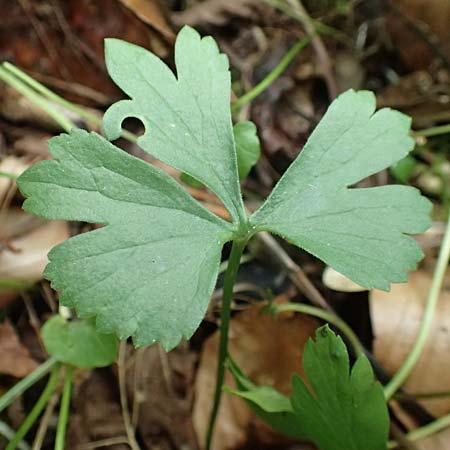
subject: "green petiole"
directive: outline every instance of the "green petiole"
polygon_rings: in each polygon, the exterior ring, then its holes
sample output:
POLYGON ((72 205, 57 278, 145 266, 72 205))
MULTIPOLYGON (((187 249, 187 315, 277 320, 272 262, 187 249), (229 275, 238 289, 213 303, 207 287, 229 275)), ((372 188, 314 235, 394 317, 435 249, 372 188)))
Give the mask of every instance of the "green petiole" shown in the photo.
POLYGON ((24 421, 15 435, 6 448, 6 450, 15 450, 18 445, 25 436, 36 421, 42 412, 46 405, 50 397, 56 389, 58 381, 60 371, 60 367, 58 364, 53 370, 51 375, 44 390, 36 403, 24 421))
POLYGON ((73 376, 73 372, 74 368, 71 366, 66 366, 66 370, 63 390, 61 402, 56 435, 55 442, 55 450, 64 450, 65 444, 65 436, 67 427, 69 412, 71 392, 73 376))
POLYGON ((0 412, 10 405, 16 398, 23 394, 27 389, 38 381, 42 378, 57 364, 57 360, 54 358, 50 358, 36 369, 30 374, 17 383, 3 395, 0 399, 0 412))

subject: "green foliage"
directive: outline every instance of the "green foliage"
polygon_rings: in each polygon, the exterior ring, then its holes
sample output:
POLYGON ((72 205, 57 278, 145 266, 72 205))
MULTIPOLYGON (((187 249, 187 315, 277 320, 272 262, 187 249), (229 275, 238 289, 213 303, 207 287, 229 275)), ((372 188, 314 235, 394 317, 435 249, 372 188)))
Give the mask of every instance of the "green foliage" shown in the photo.
POLYGON ((260 156, 260 144, 255 124, 250 121, 244 121, 236 124, 233 129, 234 137, 236 146, 236 150, 238 167, 239 179, 242 180, 246 178, 251 169, 258 161, 260 156))
POLYGON ((308 140, 298 158, 292 163, 261 208, 252 216, 251 222, 259 230, 266 230, 277 234, 313 254, 335 269, 366 288, 389 289, 390 282, 403 282, 407 280, 407 271, 416 268, 416 262, 424 256, 419 246, 412 238, 405 235, 423 232, 430 224, 429 215, 432 205, 413 188, 405 186, 385 186, 360 189, 348 188, 359 181, 390 166, 405 156, 413 147, 413 140, 409 135, 410 119, 401 113, 385 108, 375 113, 375 96, 369 91, 355 92, 351 90, 339 96, 332 104, 308 140))
POLYGON ((95 326, 92 320, 74 321, 67 321, 60 316, 54 316, 45 323, 41 331, 41 335, 45 346, 50 356, 54 357, 60 362, 81 368, 91 368, 104 367, 113 363, 117 357, 118 345, 116 337, 110 334, 102 334, 96 331, 95 326))
POLYGON ((237 385, 237 389, 232 389, 226 386, 222 389, 227 392, 245 399, 252 410, 275 430, 282 434, 292 438, 301 439, 307 438, 298 426, 297 419, 293 411, 292 405, 289 398, 270 386, 256 386, 246 377, 230 356, 227 363, 228 368, 231 372, 237 385))
POLYGON ((198 326, 206 310, 217 277, 222 245, 232 237, 232 226, 209 212, 197 202, 174 180, 164 172, 122 151, 95 133, 76 130, 72 134, 59 136, 50 140, 50 150, 55 160, 42 162, 32 167, 19 178, 19 186, 27 199, 23 208, 48 219, 62 218, 105 224, 103 228, 71 238, 49 252, 49 262, 44 274, 56 289, 62 291, 60 300, 65 306, 76 307, 80 317, 97 316, 97 328, 103 332, 114 332, 122 339, 132 335, 136 345, 147 345, 158 340, 167 350, 176 345, 183 336, 189 337, 198 326))
POLYGON ((416 171, 418 164, 416 159, 412 155, 408 155, 402 159, 392 166, 390 169, 391 172, 395 178, 397 180, 402 183, 407 183, 416 171))
MULTIPOLYGON (((239 180, 244 180, 248 175, 251 169, 257 162, 260 156, 260 144, 255 124, 250 121, 244 121, 234 125, 233 130, 233 134, 235 142, 239 180)), ((190 186, 198 188, 204 185, 186 173, 181 173, 181 180, 190 186)))
POLYGON ((193 28, 185 27, 179 33, 175 47, 175 57, 177 76, 156 56, 142 48, 116 39, 106 39, 106 62, 109 74, 115 82, 131 99, 117 102, 104 115, 103 129, 109 140, 120 137, 122 120, 130 116, 139 118, 144 124, 147 132, 137 140, 142 149, 164 162, 186 173, 207 186, 218 196, 230 212, 235 221, 245 216, 240 192, 230 107, 231 84, 227 57, 219 52, 217 45, 211 37, 201 38, 193 28))
POLYGON ((313 442, 322 450, 385 450, 387 445, 389 418, 382 387, 375 379, 369 362, 365 356, 359 356, 350 373, 348 354, 344 343, 325 325, 316 331, 316 342, 310 340, 305 347, 303 362, 305 372, 312 390, 306 384, 298 375, 293 376, 290 404, 285 403, 288 399, 270 387, 257 387, 247 380, 235 365, 231 368, 239 389, 231 392, 245 398, 250 405, 260 416, 276 429, 290 436, 296 434, 313 442))
POLYGON ((430 203, 415 190, 402 186, 386 186, 368 189, 349 189, 350 185, 397 162, 412 148, 412 139, 408 136, 409 118, 386 108, 375 113, 375 99, 372 93, 347 91, 334 102, 302 151, 260 209, 248 220, 245 213, 240 191, 236 147, 241 148, 246 171, 255 162, 258 151, 253 125, 238 125, 238 132, 233 133, 230 110, 230 77, 227 58, 220 53, 212 37, 201 38, 193 29, 186 27, 179 32, 175 48, 176 75, 156 56, 137 46, 113 39, 106 42, 106 59, 109 74, 131 99, 115 103, 105 114, 103 128, 107 138, 114 139, 120 135, 122 121, 131 115, 143 121, 147 132, 137 140, 143 150, 208 186, 221 200, 230 213, 232 222, 226 222, 206 210, 164 172, 122 151, 97 134, 77 130, 50 140, 50 151, 56 160, 39 162, 18 178, 18 186, 27 199, 23 206, 31 213, 50 219, 78 220, 107 226, 72 238, 52 249, 44 275, 61 294, 61 304, 75 308, 81 317, 95 316, 98 329, 103 332, 114 332, 122 339, 132 335, 136 345, 147 345, 158 341, 168 350, 176 346, 182 337, 189 338, 202 320, 215 284, 223 245, 230 240, 245 242, 259 230, 269 230, 310 252, 363 286, 387 289, 390 282, 403 281, 422 254, 414 240, 404 234, 422 232, 429 224, 430 203))

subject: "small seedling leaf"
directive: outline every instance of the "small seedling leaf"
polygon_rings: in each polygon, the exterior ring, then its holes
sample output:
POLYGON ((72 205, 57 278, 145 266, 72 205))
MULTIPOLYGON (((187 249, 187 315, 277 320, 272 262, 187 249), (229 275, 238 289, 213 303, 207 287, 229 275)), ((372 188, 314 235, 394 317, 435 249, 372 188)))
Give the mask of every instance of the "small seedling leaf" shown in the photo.
POLYGON ((363 287, 388 290, 391 282, 406 282, 407 271, 415 268, 417 262, 423 255, 419 245, 408 235, 425 231, 430 225, 429 214, 432 206, 416 189, 406 186, 386 186, 356 189, 349 187, 368 176, 387 168, 405 156, 412 148, 415 141, 409 136, 410 118, 398 112, 387 108, 375 112, 375 97, 371 92, 350 90, 339 96, 332 104, 314 131, 300 154, 285 173, 261 208, 252 216, 251 222, 257 229, 271 231, 313 254, 335 269, 363 287))
POLYGON ((303 438, 314 442, 320 450, 386 450, 389 425, 389 416, 381 385, 376 381, 370 364, 365 356, 359 356, 350 374, 348 353, 341 339, 326 326, 317 330, 315 343, 311 339, 306 345, 303 362, 305 372, 312 390, 306 384, 297 374, 293 376, 291 397, 287 398, 269 386, 255 386, 242 373, 235 363, 229 366, 237 385, 237 390, 227 389, 229 393, 245 398, 252 409, 264 420, 275 429, 291 437, 303 438))
POLYGON ((260 155, 260 142, 257 133, 256 125, 250 121, 243 121, 234 125, 233 132, 236 145, 239 179, 243 180, 247 177, 252 167, 258 162, 260 155))
POLYGON ((234 378, 237 389, 233 389, 229 387, 224 387, 224 390, 230 394, 240 397, 246 400, 251 409, 272 428, 282 434, 295 439, 305 439, 305 435, 298 426, 297 421, 291 403, 290 398, 282 394, 271 386, 257 386, 250 381, 243 373, 236 363, 230 358, 227 365, 234 378))
POLYGON ((66 321, 62 316, 54 316, 45 323, 41 331, 41 335, 46 349, 50 356, 54 357, 60 362, 72 365, 79 368, 94 368, 105 367, 111 364, 116 360, 118 348, 118 342, 115 336, 111 334, 102 334, 97 331, 93 320, 86 320, 66 321))
POLYGON ((360 356, 349 373, 348 354, 342 339, 334 334, 328 327, 324 326, 317 330, 315 343, 311 339, 306 345, 303 362, 305 372, 313 391, 306 384, 298 375, 294 376, 292 384, 292 405, 302 432, 322 450, 386 450, 389 426, 389 417, 381 384, 376 381, 369 362, 364 355, 360 356))
POLYGON ((76 308, 80 317, 96 316, 99 332, 114 332, 122 339, 132 335, 137 346, 147 345, 158 341, 167 349, 174 347, 182 337, 190 337, 204 316, 217 277, 222 245, 232 237, 232 225, 209 212, 190 196, 177 182, 164 172, 149 164, 122 151, 97 134, 76 129, 73 133, 50 139, 50 151, 56 160, 40 162, 29 169, 18 179, 18 185, 27 199, 23 205, 27 211, 48 219, 78 220, 107 225, 102 228, 73 237, 52 249, 44 276, 52 281, 52 286, 62 292, 60 300, 63 305, 76 308))

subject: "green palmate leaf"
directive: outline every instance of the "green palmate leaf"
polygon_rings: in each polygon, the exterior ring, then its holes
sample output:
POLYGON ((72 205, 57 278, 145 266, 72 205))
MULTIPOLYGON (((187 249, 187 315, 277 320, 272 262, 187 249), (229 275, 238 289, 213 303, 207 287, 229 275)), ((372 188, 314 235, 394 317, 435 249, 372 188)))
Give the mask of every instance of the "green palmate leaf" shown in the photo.
POLYGON ((122 121, 130 116, 142 119, 147 132, 137 140, 144 150, 206 185, 219 197, 230 212, 232 224, 210 213, 197 202, 174 180, 158 169, 125 153, 98 135, 79 131, 52 139, 49 147, 56 160, 40 162, 18 178, 18 185, 27 200, 24 205, 29 212, 50 219, 78 220, 107 226, 69 239, 51 251, 45 275, 61 293, 61 303, 76 309, 82 317, 96 316, 98 330, 116 333, 121 339, 131 335, 138 346, 160 341, 167 350, 193 333, 202 319, 216 281, 222 246, 229 240, 245 241, 259 230, 268 230, 281 235, 317 256, 361 285, 387 288, 390 282, 404 280, 408 269, 421 257, 420 249, 405 233, 420 232, 428 226, 429 203, 412 188, 395 186, 366 189, 348 189, 351 184, 398 161, 411 149, 412 141, 408 134, 409 120, 399 113, 385 109, 374 114, 374 96, 367 92, 347 92, 335 101, 299 156, 275 188, 273 193, 248 223, 240 193, 236 151, 238 146, 243 174, 255 163, 259 151, 254 126, 249 124, 237 125, 233 131, 230 110, 230 76, 226 56, 220 54, 212 38, 201 38, 193 29, 186 27, 178 34, 175 51, 176 75, 156 56, 139 47, 114 39, 106 42, 106 57, 109 74, 130 98, 114 104, 106 113, 103 127, 108 139, 119 137, 122 121))
POLYGON ((224 203, 234 220, 245 216, 240 192, 230 107, 231 84, 227 57, 219 53, 217 45, 211 37, 201 38, 193 28, 183 27, 177 38, 175 48, 176 75, 155 55, 140 47, 115 39, 106 39, 106 62, 109 74, 115 82, 131 99, 118 102, 106 112, 103 124, 104 133, 110 140, 120 136, 122 120, 130 116, 139 118, 145 125, 146 133, 138 139, 138 144, 147 152, 164 162, 184 172, 209 187, 224 203))
POLYGON ((405 156, 413 146, 413 140, 409 135, 410 119, 399 112, 385 108, 375 113, 375 96, 367 91, 356 92, 349 90, 334 101, 313 133, 299 156, 292 164, 278 183, 265 203, 250 219, 256 230, 268 230, 281 236, 318 257, 337 270, 366 288, 388 289, 390 282, 406 282, 407 270, 415 268, 416 262, 423 256, 419 246, 413 239, 405 235, 422 232, 430 226, 429 213, 432 205, 413 188, 402 186, 385 186, 362 189, 349 189, 351 185, 364 178, 388 167, 405 156))
POLYGON ((297 374, 293 377, 291 398, 287 398, 271 387, 253 385, 234 364, 231 369, 238 387, 237 391, 226 389, 231 393, 244 398, 259 416, 275 429, 289 436, 313 441, 320 450, 385 450, 387 445, 389 418, 382 387, 375 379, 369 362, 365 356, 360 356, 350 372, 348 355, 344 343, 326 326, 317 330, 315 343, 310 340, 306 345, 303 362, 304 368, 313 392, 297 374))
POLYGON ((385 450, 387 446, 389 418, 382 387, 375 379, 369 362, 365 356, 359 356, 349 375, 349 363, 348 354, 344 343, 326 326, 317 330, 315 343, 310 340, 306 345, 303 363, 304 369, 314 393, 310 390, 302 379, 297 375, 293 377, 292 404, 300 427, 307 437, 322 450, 385 450))
POLYGON ((236 144, 236 148, 238 168, 239 178, 241 180, 245 179, 253 166, 256 164, 260 156, 260 144, 255 124, 250 121, 236 123, 233 129, 234 137, 236 144))
POLYGON ((75 307, 81 317, 97 316, 97 328, 104 332, 114 332, 122 339, 131 335, 136 345, 146 345, 159 340, 167 350, 176 345, 182 336, 190 337, 204 316, 217 277, 222 245, 232 237, 232 226, 209 212, 187 194, 178 183, 165 173, 141 160, 127 154, 96 134, 78 130, 69 135, 63 135, 50 140, 50 151, 57 160, 40 162, 29 169, 18 180, 19 187, 27 198, 23 208, 33 213, 49 219, 79 220, 108 225, 97 230, 74 237, 54 248, 49 255, 50 262, 44 273, 55 289, 62 291, 60 301, 66 306, 75 307))
POLYGON ((91 368, 104 367, 111 364, 116 360, 118 348, 118 343, 116 337, 111 334, 102 334, 95 330, 95 325, 92 320, 74 321, 67 321, 60 316, 54 316, 46 322, 42 328, 41 333, 44 344, 50 356, 55 357, 58 361, 81 368, 91 368))

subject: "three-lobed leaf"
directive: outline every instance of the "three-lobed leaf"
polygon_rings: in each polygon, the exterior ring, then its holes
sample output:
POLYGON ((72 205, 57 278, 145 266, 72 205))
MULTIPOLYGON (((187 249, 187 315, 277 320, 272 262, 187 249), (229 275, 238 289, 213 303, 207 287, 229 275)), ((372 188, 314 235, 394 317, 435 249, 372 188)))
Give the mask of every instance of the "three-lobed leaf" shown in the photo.
POLYGON ((296 433, 298 437, 314 442, 320 450, 385 450, 387 445, 389 418, 382 387, 375 379, 370 363, 365 356, 359 356, 350 373, 348 353, 340 337, 337 336, 326 325, 316 331, 316 341, 308 341, 304 353, 303 366, 311 388, 297 375, 293 376, 291 397, 287 398, 270 387, 254 386, 236 366, 231 368, 239 390, 230 392, 245 398, 255 412, 276 429, 291 437, 296 433), (284 399, 289 400, 288 406, 284 399))
POLYGON ((394 186, 353 190, 350 185, 398 160, 410 150, 409 120, 400 113, 386 109, 374 113, 375 101, 372 93, 348 91, 334 102, 300 154, 274 189, 272 194, 248 222, 244 210, 239 186, 236 147, 242 148, 247 169, 254 163, 258 149, 253 126, 245 125, 233 133, 230 109, 230 77, 226 55, 220 54, 212 37, 201 38, 195 30, 185 26, 178 35, 175 50, 176 75, 156 56, 137 46, 113 39, 106 42, 106 61, 110 75, 130 98, 114 104, 105 114, 103 128, 107 137, 112 140, 120 135, 122 121, 129 116, 141 118, 147 131, 137 143, 148 153, 205 184, 219 197, 230 213, 232 222, 227 222, 210 213, 164 172, 124 152, 97 134, 79 130, 50 140, 50 151, 56 160, 40 162, 26 171, 17 182, 26 199, 25 210, 48 219, 78 220, 106 226, 72 238, 51 250, 44 275, 61 294, 61 304, 75 308, 81 317, 96 316, 98 330, 115 333, 122 339, 132 335, 136 345, 147 345, 157 341, 170 350, 183 337, 189 338, 202 320, 216 281, 222 247, 226 241, 248 239, 259 230, 267 230, 278 234, 315 255, 364 287, 388 288, 390 282, 402 281, 421 256, 420 248, 407 234, 423 231, 428 225, 429 202, 410 187, 394 186))
POLYGON ((173 179, 161 170, 125 153, 97 134, 76 130, 72 134, 59 136, 50 140, 50 151, 56 160, 40 162, 29 169, 19 179, 20 189, 27 198, 24 204, 25 209, 48 219, 62 218, 104 224, 103 228, 76 236, 55 247, 49 254, 49 263, 44 274, 61 293, 60 302, 65 305, 76 308, 80 317, 96 316, 97 328, 104 332, 114 332, 122 339, 132 335, 137 346, 147 345, 158 341, 167 349, 174 347, 183 336, 188 337, 195 331, 205 313, 217 276, 222 246, 232 235, 233 226, 209 212, 197 202, 173 179))
POLYGON ((123 120, 130 116, 139 118, 144 124, 147 132, 137 140, 143 150, 164 162, 184 172, 209 187, 221 200, 235 221, 245 216, 239 185, 235 145, 232 126, 230 106, 231 84, 227 57, 219 52, 216 42, 210 37, 201 38, 197 32, 189 27, 184 27, 178 35, 175 46, 176 75, 155 55, 140 47, 115 39, 106 39, 106 62, 109 74, 115 82, 130 98, 114 104, 105 114, 103 124, 104 133, 110 140, 119 137, 123 120))
POLYGON ((402 158, 413 148, 414 142, 409 135, 410 119, 397 111, 385 108, 375 112, 376 104, 375 96, 371 92, 350 90, 339 96, 332 104, 308 140, 300 155, 290 166, 260 209, 251 218, 252 224, 259 230, 265 230, 275 233, 316 256, 363 287, 388 290, 391 282, 403 282, 407 280, 407 271, 415 268, 417 262, 423 255, 419 245, 410 237, 405 235, 423 232, 429 227, 431 203, 415 189, 407 186, 385 186, 369 188, 348 188, 353 184, 379 171, 387 168, 402 158))

